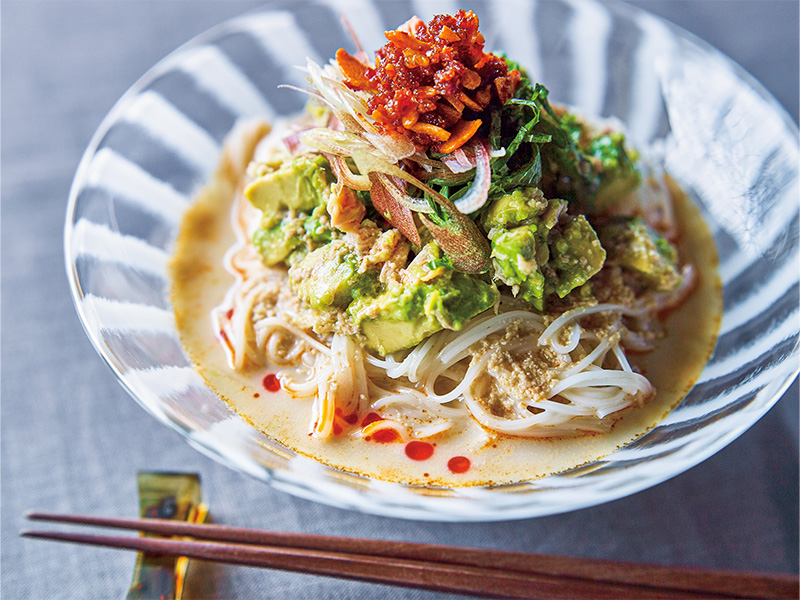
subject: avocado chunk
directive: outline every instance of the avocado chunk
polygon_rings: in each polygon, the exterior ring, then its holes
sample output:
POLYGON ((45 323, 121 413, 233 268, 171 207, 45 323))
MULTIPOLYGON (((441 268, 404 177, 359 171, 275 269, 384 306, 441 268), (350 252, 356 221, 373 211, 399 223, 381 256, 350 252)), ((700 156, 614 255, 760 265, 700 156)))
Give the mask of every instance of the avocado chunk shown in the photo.
POLYGON ((321 205, 316 207, 310 215, 303 213, 295 214, 289 214, 282 219, 268 226, 263 226, 256 229, 253 236, 253 244, 259 252, 265 265, 274 266, 283 262, 294 264, 299 261, 295 254, 300 254, 304 255, 318 247, 331 241, 334 235, 325 207, 321 205))
POLYGON ((423 259, 414 261, 406 270, 406 276, 388 282, 382 291, 377 296, 363 296, 357 299, 348 307, 347 312, 359 327, 366 340, 366 345, 382 355, 389 354, 416 345, 430 335, 442 329, 460 330, 468 320, 494 305, 499 297, 497 287, 479 278, 461 273, 442 263, 438 246, 432 243, 427 245, 419 254, 423 259))
POLYGON ((260 254, 265 265, 272 266, 284 261, 296 248, 303 244, 302 238, 295 235, 297 228, 295 224, 286 219, 269 228, 258 228, 253 234, 253 243, 260 254))
POLYGON ((567 223, 560 232, 554 232, 549 241, 551 253, 550 267, 554 270, 557 276, 553 284, 555 292, 562 298, 572 290, 583 285, 593 276, 601 270, 606 258, 606 252, 600 242, 595 231, 583 215, 570 217, 567 223))
POLYGON ((599 229, 602 243, 608 249, 610 262, 618 265, 636 277, 642 285, 660 292, 672 291, 682 283, 682 277, 678 270, 677 251, 668 240, 659 235, 640 218, 616 217, 599 229))
POLYGON ((488 231, 495 227, 512 227, 533 222, 536 217, 546 209, 547 203, 540 189, 533 187, 522 187, 516 189, 512 192, 501 196, 492 202, 483 217, 484 230, 488 231))
POLYGON ((363 273, 358 272, 358 257, 354 254, 340 241, 334 241, 309 253, 289 271, 289 283, 295 294, 311 307, 323 311, 333 308, 344 309, 356 298, 366 294, 376 293, 379 286, 376 269, 369 269, 363 273))
POLYGON ((262 226, 269 227, 282 219, 289 210, 310 212, 317 206, 326 204, 326 198, 324 194, 329 193, 331 177, 327 160, 321 155, 302 155, 290 161, 283 162, 278 168, 258 177, 246 187, 244 194, 253 206, 263 211, 262 226))
POLYGON ((495 278, 512 288, 513 292, 532 304, 539 310, 543 310, 543 301, 545 280, 537 260, 537 248, 541 257, 543 252, 547 252, 547 246, 543 244, 541 238, 537 244, 537 225, 521 225, 510 230, 502 229, 495 230, 494 234, 491 240, 492 250, 492 257, 495 268, 495 278))
MULTIPOLYGON (((510 226, 520 222, 517 216, 524 213, 519 209, 514 209, 516 191, 501 198, 491 209, 486 222, 496 225, 489 231, 495 280, 511 287, 514 296, 520 296, 539 310, 545 310, 546 300, 550 294, 555 293, 562 298, 572 290, 583 285, 602 268, 606 255, 593 228, 582 215, 574 217, 565 214, 567 203, 559 199, 543 201, 537 213, 528 213, 518 226, 510 226), (505 207, 496 208, 501 201, 505 207), (506 217, 496 218, 504 213, 506 217)), ((522 198, 530 196, 530 192, 524 192, 522 198)))
POLYGON ((277 166, 261 163, 256 166, 256 171, 260 173, 244 192, 251 204, 262 211, 261 226, 254 232, 253 241, 267 267, 281 263, 296 264, 304 255, 318 247, 331 241, 335 236, 326 207, 327 197, 330 193, 330 177, 328 161, 321 155, 302 155, 292 160, 286 161, 277 166))

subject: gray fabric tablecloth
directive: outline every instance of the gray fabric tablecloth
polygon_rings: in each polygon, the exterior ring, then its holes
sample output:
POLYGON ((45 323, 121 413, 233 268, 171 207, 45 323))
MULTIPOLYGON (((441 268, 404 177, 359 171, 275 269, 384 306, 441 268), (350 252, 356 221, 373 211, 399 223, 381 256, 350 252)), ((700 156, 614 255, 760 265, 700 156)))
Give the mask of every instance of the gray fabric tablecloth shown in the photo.
MULTIPOLYGON (((334 509, 294 498, 217 464, 190 448, 178 435, 161 426, 128 397, 90 345, 73 309, 63 268, 62 231, 68 188, 82 153, 97 125, 119 96, 154 63, 178 45, 220 21, 256 6, 254 2, 2 1, 2 593, 4 598, 122 598, 130 581, 134 557, 129 553, 19 539, 25 509, 131 516, 137 511, 135 474, 137 470, 192 470, 202 475, 205 494, 216 522, 289 531, 381 538, 719 568, 798 572, 798 389, 795 383, 774 409, 735 442, 704 463, 659 486, 618 501, 572 513, 524 521, 477 524, 445 524, 399 521, 334 509)), ((734 58, 771 90, 794 118, 798 119, 798 2, 790 1, 667 1, 635 2, 699 34, 734 58)), ((371 586, 317 577, 195 563, 190 570, 187 598, 372 598, 379 593, 385 600, 447 597, 436 593, 371 586)))

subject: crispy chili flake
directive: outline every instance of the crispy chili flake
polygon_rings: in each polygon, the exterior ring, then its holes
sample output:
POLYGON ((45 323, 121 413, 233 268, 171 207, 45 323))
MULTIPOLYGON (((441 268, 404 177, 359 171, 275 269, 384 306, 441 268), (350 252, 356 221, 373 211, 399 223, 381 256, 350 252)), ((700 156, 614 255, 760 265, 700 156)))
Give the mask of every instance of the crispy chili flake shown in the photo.
POLYGON ((479 20, 473 12, 460 10, 454 15, 437 15, 427 25, 418 19, 412 20, 403 29, 386 32, 388 43, 376 52, 376 66, 365 65, 342 49, 337 52, 336 59, 347 85, 354 90, 369 92, 368 108, 379 126, 385 131, 395 130, 407 135, 422 152, 431 148, 448 154, 465 143, 475 134, 481 122, 488 122, 485 112, 491 104, 502 105, 515 94, 521 76, 517 70, 508 71, 506 63, 498 56, 483 51, 484 39, 478 28, 479 20))

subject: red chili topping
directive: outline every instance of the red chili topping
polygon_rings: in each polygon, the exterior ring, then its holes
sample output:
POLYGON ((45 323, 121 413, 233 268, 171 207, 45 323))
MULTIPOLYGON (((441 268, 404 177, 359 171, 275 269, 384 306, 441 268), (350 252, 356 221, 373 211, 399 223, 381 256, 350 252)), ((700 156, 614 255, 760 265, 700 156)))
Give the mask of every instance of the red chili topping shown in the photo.
POLYGON ((278 392, 281 388, 280 380, 278 378, 275 374, 269 374, 264 377, 262 384, 264 388, 268 391, 273 392, 278 392))
POLYGON ((342 417, 347 424, 353 425, 357 423, 358 421, 358 417, 357 413, 351 413, 353 414, 345 415, 342 417))
POLYGON ((365 65, 342 49, 337 52, 336 59, 346 84, 352 89, 369 92, 368 106, 373 117, 385 132, 393 130, 408 135, 422 152, 435 145, 438 152, 449 153, 466 143, 486 119, 485 111, 493 101, 503 104, 512 97, 519 85, 520 73, 516 70, 509 71, 502 57, 483 51, 485 37, 478 31, 479 19, 473 12, 461 10, 454 15, 437 15, 427 25, 419 19, 412 20, 400 30, 386 32, 388 43, 376 52, 376 66, 365 65))
POLYGON ((371 412, 366 415, 362 421, 361 426, 362 428, 365 427, 371 423, 382 420, 382 417, 378 414, 374 412, 371 412))
POLYGON ((467 457, 461 456, 455 456, 448 461, 447 465, 450 471, 454 473, 463 473, 469 470, 471 466, 471 461, 467 457))
POLYGON ((413 460, 421 461, 429 459, 433 455, 434 449, 430 443, 415 440, 407 443, 405 447, 405 452, 407 456, 413 460))
POLYGON ((399 436, 396 430, 390 428, 386 428, 374 432, 371 437, 377 442, 384 443, 389 443, 395 441, 399 436))

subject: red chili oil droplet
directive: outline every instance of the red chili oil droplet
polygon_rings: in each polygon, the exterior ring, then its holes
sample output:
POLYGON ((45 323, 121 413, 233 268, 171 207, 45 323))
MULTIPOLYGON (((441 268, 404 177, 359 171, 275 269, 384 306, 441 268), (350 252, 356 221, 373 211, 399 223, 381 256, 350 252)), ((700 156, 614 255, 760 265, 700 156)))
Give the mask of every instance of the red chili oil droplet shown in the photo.
POLYGON ((342 432, 342 428, 338 423, 334 423, 333 427, 333 431, 334 435, 340 435, 342 432))
POLYGON ((233 307, 226 312, 226 317, 229 321, 232 318, 234 310, 233 307))
POLYGON ((352 425, 356 424, 358 420, 358 415, 355 413, 351 413, 353 414, 345 415, 343 418, 347 423, 352 425))
POLYGON ((386 429, 382 429, 377 431, 372 434, 372 438, 377 442, 384 443, 389 443, 395 441, 398 437, 398 433, 393 429, 388 428, 386 429))
POLYGON ((429 459, 433 455, 434 449, 429 442, 416 441, 411 441, 406 444, 405 451, 406 455, 413 460, 421 461, 429 459))
POLYGON ((260 396, 260 394, 258 393, 254 393, 253 396, 255 398, 259 398, 260 396))
POLYGON ((454 473, 463 473, 469 470, 471 466, 471 461, 467 457, 461 456, 455 456, 448 461, 447 465, 450 471, 454 473))
POLYGON ((361 428, 365 427, 371 423, 382 420, 381 416, 374 412, 369 412, 364 418, 361 424, 361 428))
POLYGON ((276 392, 280 390, 281 386, 280 381, 275 374, 269 374, 264 377, 263 381, 263 385, 266 390, 272 392, 276 392))
POLYGON ((230 345, 230 342, 228 337, 225 331, 224 330, 220 330, 219 332, 219 336, 224 340, 224 342, 230 345))

